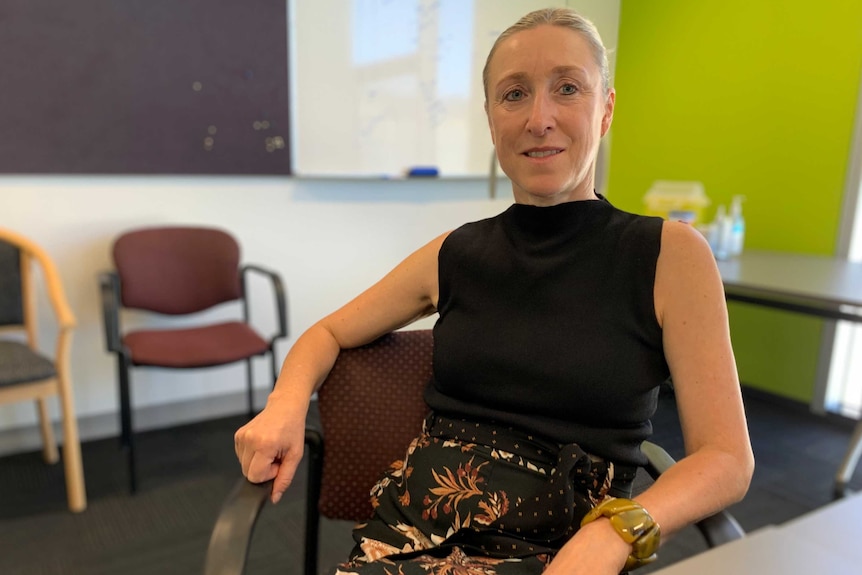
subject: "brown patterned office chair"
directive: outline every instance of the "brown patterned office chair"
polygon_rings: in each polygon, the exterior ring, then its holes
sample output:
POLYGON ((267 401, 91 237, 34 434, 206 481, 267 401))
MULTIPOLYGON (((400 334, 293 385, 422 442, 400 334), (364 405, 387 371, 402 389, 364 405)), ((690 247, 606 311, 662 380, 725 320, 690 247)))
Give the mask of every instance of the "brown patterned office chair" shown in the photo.
POLYGON ((0 228, 0 329, 3 333, 16 331, 25 334, 25 339, 0 338, 0 403, 35 400, 37 404, 43 441, 43 456, 47 463, 57 463, 59 456, 48 412, 47 400, 53 395, 59 398, 63 437, 62 450, 68 505, 72 511, 79 512, 86 508, 87 502, 79 437, 69 370, 70 345, 75 319, 66 299, 59 275, 53 262, 44 250, 25 237, 7 229, 0 228), (36 277, 33 264, 40 266, 48 298, 58 324, 57 344, 52 359, 39 350, 36 325, 36 277))
MULTIPOLYGON (((402 458, 409 443, 418 432, 428 411, 421 394, 430 377, 433 341, 431 330, 393 332, 367 346, 342 351, 335 365, 318 393, 319 426, 310 415, 306 438, 309 477, 306 506, 304 574, 316 575, 320 517, 361 522, 372 515, 369 490, 392 461, 402 458)), ((271 482, 255 485, 241 478, 225 501, 212 533, 206 558, 205 575, 240 575, 244 570, 254 526, 271 490, 271 482)), ((696 524, 709 546, 714 546, 743 536, 744 532, 734 518, 724 511, 696 524)), ((646 442, 642 448, 651 463, 646 469, 654 479, 675 462, 660 446, 646 442)))
POLYGON ((246 361, 248 414, 253 415, 252 357, 270 354, 273 382, 278 375, 274 347, 276 340, 287 336, 286 299, 283 284, 277 273, 255 265, 240 266, 240 248, 235 239, 223 230, 200 227, 162 227, 135 230, 122 234, 113 244, 113 255, 116 271, 100 274, 100 282, 107 350, 117 354, 120 403, 121 443, 128 455, 130 488, 133 493, 137 490, 130 383, 130 369, 135 366, 186 369, 225 365, 241 361, 246 361), (121 333, 120 310, 126 308, 174 316, 194 314, 228 302, 242 302, 242 319, 175 329, 142 329, 121 333), (274 292, 278 326, 275 335, 266 340, 250 323, 246 279, 250 272, 262 274, 270 280, 274 292))

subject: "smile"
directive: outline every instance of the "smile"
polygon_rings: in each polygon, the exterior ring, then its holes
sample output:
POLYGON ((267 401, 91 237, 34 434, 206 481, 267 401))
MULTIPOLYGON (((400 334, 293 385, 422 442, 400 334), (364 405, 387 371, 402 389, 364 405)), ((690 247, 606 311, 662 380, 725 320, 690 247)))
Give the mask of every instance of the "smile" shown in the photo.
POLYGON ((556 150, 530 151, 526 152, 526 156, 533 158, 542 158, 558 154, 563 151, 558 149, 556 150))

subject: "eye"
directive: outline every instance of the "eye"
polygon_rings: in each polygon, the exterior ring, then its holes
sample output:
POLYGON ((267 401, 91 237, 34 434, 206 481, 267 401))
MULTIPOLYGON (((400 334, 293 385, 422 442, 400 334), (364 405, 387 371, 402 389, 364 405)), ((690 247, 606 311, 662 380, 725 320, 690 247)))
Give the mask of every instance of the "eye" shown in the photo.
POLYGON ((578 92, 578 88, 574 84, 568 83, 560 87, 560 92, 564 95, 572 95, 578 92))
POLYGON ((509 91, 504 95, 503 100, 513 102, 523 99, 525 95, 523 90, 516 88, 509 91))

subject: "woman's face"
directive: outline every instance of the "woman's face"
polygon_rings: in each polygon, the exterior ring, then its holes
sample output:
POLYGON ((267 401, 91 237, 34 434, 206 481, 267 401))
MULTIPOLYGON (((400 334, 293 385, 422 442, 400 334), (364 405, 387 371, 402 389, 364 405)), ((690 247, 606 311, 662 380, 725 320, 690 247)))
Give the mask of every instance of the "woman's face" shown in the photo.
POLYGON ((502 169, 512 181, 515 202, 536 205, 553 205, 562 202, 593 198, 595 160, 600 140, 610 127, 615 99, 615 93, 603 94, 600 66, 595 61, 589 44, 580 33, 560 26, 543 25, 513 35, 500 44, 489 65, 486 107, 492 140, 502 169))

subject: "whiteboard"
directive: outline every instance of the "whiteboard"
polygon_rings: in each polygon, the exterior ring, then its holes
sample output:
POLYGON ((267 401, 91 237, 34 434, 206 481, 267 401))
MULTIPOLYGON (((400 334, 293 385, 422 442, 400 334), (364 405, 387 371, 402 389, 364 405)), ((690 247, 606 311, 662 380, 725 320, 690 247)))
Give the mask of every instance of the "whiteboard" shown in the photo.
POLYGON ((293 0, 289 5, 291 142, 292 172, 298 176, 349 177, 399 177, 413 167, 436 167, 442 177, 488 176, 493 152, 485 114, 481 75, 487 54, 498 34, 529 11, 550 6, 571 6, 595 22, 609 48, 608 35, 616 42, 619 2, 546 0, 293 0))

